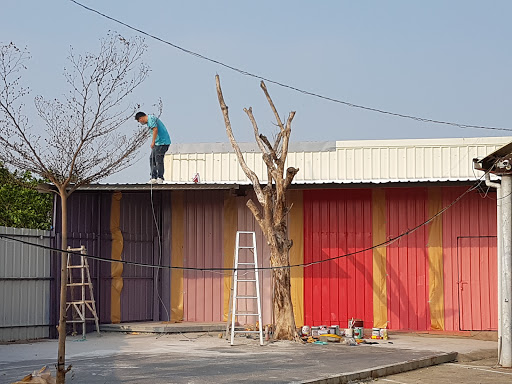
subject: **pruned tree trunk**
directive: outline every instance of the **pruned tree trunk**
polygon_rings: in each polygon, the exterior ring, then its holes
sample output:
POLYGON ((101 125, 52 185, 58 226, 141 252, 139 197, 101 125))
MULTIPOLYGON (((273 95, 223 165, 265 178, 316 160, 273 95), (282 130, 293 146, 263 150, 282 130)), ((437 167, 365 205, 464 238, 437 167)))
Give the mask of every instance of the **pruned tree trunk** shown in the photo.
POLYGON ((274 285, 273 307, 275 318, 274 338, 291 340, 297 338, 293 307, 291 297, 291 287, 289 251, 293 244, 292 240, 288 239, 286 216, 290 208, 286 202, 286 191, 299 169, 289 167, 284 173, 284 168, 288 151, 288 146, 291 129, 291 123, 296 112, 290 112, 286 124, 283 124, 263 81, 261 83, 261 87, 276 118, 280 130, 273 146, 265 135, 260 134, 257 124, 252 112, 252 108, 244 109, 252 124, 256 141, 262 153, 263 159, 267 167, 268 180, 266 186, 262 187, 256 174, 247 166, 233 134, 229 117, 228 108, 224 101, 218 74, 216 80, 217 92, 220 106, 224 119, 228 137, 243 170, 252 183, 260 208, 251 199, 246 204, 251 211, 262 231, 270 248, 270 261, 273 268, 272 274, 274 285))

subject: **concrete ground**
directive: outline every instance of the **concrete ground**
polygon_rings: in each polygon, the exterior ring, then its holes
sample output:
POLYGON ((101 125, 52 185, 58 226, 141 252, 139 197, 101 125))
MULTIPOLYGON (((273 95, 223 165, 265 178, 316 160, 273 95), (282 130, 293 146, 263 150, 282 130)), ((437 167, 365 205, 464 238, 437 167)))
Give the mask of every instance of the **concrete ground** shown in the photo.
MULTIPOLYGON (((512 383, 512 370, 496 368, 497 342, 463 337, 424 336, 409 334, 390 334, 390 340, 377 340, 378 344, 350 346, 336 343, 325 345, 301 344, 290 342, 270 342, 263 346, 256 340, 241 336, 235 338, 235 345, 231 346, 217 331, 199 333, 149 334, 135 332, 129 333, 104 333, 100 336, 91 332, 84 341, 79 337, 68 337, 66 348, 66 363, 74 366, 67 376, 67 383, 82 383, 87 384, 108 383, 326 383, 372 382, 372 377, 380 377, 376 380, 385 383, 512 383), (455 362, 456 356, 458 352, 462 362, 455 362)), ((29 343, 17 343, 0 345, 0 383, 10 383, 46 365, 52 368, 53 374, 57 351, 57 340, 45 340, 29 343)))

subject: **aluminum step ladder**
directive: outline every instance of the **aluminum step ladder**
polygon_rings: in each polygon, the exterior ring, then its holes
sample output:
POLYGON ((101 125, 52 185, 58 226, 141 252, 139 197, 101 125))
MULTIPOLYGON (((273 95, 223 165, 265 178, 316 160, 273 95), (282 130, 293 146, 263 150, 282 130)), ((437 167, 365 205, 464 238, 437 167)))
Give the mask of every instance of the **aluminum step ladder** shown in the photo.
POLYGON ((234 266, 233 281, 230 300, 230 310, 228 317, 226 336, 231 321, 231 335, 230 342, 233 346, 235 333, 259 333, 260 345, 263 345, 263 339, 260 292, 258 263, 257 259, 256 240, 255 232, 241 231, 237 231, 234 266), (235 326, 236 316, 253 316, 258 318, 258 330, 237 330, 235 326), (257 309, 256 313, 248 313, 239 311, 237 303, 241 300, 245 300, 249 302, 256 300, 257 309), (239 284, 245 285, 247 289, 252 285, 255 286, 255 291, 256 295, 239 295, 239 284), (242 235, 251 245, 240 245, 242 235), (247 254, 252 254, 252 260, 247 254), (237 269, 241 266, 241 270, 237 269))
POLYGON ((76 324, 82 323, 82 335, 85 340, 86 334, 86 321, 95 321, 96 331, 100 334, 98 317, 93 292, 93 286, 91 280, 85 245, 78 248, 66 248, 70 252, 81 252, 79 264, 72 264, 72 254, 68 253, 67 258, 67 263, 68 281, 67 286, 70 292, 70 301, 66 301, 66 314, 71 307, 72 315, 71 320, 67 320, 66 323, 73 323, 73 332, 76 333, 76 324), (74 281, 73 270, 80 269, 80 276, 77 282, 74 281), (75 288, 78 288, 79 292, 78 298, 75 298, 75 288), (88 311, 90 317, 86 316, 88 311), (87 287, 89 291, 87 296, 87 287))

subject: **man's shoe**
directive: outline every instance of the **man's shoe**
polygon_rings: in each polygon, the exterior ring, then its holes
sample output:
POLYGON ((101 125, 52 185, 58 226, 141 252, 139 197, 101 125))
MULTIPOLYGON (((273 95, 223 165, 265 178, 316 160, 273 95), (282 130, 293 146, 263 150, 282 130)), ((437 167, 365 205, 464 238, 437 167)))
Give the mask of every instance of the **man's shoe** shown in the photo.
POLYGON ((148 184, 156 184, 157 183, 157 179, 156 179, 153 178, 149 180, 148 184))
POLYGON ((164 180, 161 178, 157 178, 156 181, 157 184, 163 184, 164 180))

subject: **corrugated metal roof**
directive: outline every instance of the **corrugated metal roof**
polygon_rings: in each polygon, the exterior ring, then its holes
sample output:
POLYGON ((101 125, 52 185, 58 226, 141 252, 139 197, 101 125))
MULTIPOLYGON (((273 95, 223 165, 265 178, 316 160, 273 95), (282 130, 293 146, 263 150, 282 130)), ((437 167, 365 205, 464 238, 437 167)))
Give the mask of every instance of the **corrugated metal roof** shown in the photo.
POLYGON ((79 190, 92 190, 115 191, 148 191, 152 189, 155 190, 195 190, 199 189, 216 190, 223 190, 238 189, 238 184, 234 184, 233 182, 205 183, 194 183, 193 181, 183 182, 174 182, 166 180, 163 184, 136 183, 118 184, 92 184, 80 187, 79 190))
MULTIPOLYGON (((473 180, 481 176, 482 172, 473 169, 473 158, 481 158, 512 141, 512 137, 480 137, 474 138, 420 139, 390 140, 372 140, 307 143, 293 143, 288 154, 287 165, 299 168, 299 172, 294 179, 294 184, 353 183, 431 182, 446 181, 464 181, 473 180)), ((246 184, 250 183, 239 165, 236 155, 228 143, 203 143, 201 144, 188 144, 172 145, 165 158, 165 179, 172 183, 184 183, 188 186, 197 172, 202 184, 215 184, 220 185, 225 183, 246 184)), ((266 167, 255 144, 241 142, 240 146, 247 164, 258 176, 262 183, 267 182, 266 167)))

